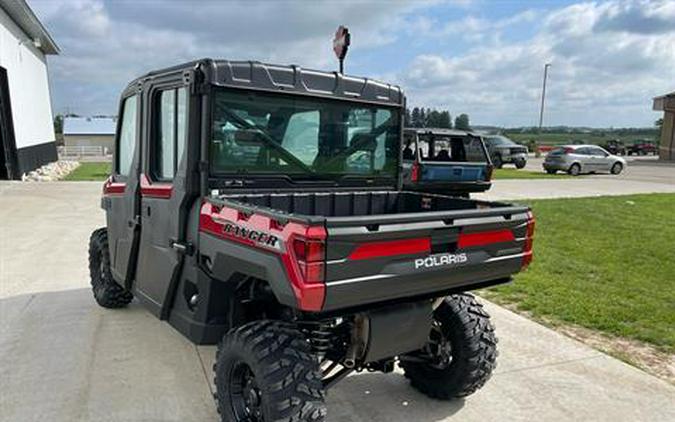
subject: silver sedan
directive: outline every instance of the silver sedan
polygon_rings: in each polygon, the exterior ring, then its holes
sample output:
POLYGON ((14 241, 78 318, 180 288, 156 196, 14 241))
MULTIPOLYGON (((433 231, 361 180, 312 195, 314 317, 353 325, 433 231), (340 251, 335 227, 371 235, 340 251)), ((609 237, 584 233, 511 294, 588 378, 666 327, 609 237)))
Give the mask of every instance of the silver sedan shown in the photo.
POLYGON ((584 173, 607 172, 614 174, 620 174, 626 166, 626 161, 621 157, 611 154, 604 149, 594 145, 566 145, 551 150, 546 157, 543 165, 544 169, 547 173, 552 174, 558 171, 563 171, 575 176, 584 173))

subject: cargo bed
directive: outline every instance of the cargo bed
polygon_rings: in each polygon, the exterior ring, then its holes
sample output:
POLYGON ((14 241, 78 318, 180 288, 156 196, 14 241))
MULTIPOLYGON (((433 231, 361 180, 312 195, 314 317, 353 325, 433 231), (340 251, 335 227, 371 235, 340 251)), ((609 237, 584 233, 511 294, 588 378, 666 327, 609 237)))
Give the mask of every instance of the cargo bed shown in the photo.
POLYGON ((334 192, 226 194, 210 200, 213 206, 236 210, 236 225, 245 227, 262 216, 273 227, 272 222, 295 222, 301 225, 322 227, 325 231, 325 300, 321 310, 328 311, 405 298, 410 299, 456 290, 465 290, 506 282, 529 262, 531 241, 529 227, 532 220, 528 207, 414 192, 380 191, 366 192, 334 192))

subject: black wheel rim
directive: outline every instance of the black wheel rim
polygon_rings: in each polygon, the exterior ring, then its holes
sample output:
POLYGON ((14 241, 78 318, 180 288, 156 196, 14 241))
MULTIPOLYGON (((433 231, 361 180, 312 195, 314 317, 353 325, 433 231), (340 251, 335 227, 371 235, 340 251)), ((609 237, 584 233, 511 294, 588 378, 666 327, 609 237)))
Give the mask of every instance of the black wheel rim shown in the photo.
POLYGON ((103 258, 103 252, 99 251, 97 258, 98 262, 96 264, 97 272, 95 280, 94 289, 96 295, 100 297, 105 291, 105 286, 107 278, 107 274, 105 262, 103 258))
POLYGON ((261 391, 257 384, 255 377, 250 367, 245 363, 240 361, 234 364, 230 373, 229 382, 230 401, 236 421, 259 422, 263 422, 262 403, 262 396, 261 391))
POLYGON ((431 366, 437 369, 446 369, 452 362, 452 346, 450 341, 446 336, 439 321, 433 321, 432 327, 429 338, 429 341, 425 347, 425 351, 431 366))

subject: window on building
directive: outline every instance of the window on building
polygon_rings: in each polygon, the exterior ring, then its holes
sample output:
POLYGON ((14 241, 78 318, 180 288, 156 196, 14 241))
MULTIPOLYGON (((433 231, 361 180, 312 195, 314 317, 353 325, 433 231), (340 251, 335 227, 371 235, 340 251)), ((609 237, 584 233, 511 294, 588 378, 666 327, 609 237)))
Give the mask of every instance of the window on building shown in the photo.
POLYGON ((136 144, 137 122, 137 96, 134 95, 125 99, 122 108, 122 116, 119 136, 118 141, 117 157, 116 161, 117 165, 117 173, 122 176, 128 176, 131 170, 131 166, 133 159, 136 144))
POLYGON ((187 95, 185 87, 176 89, 164 90, 160 92, 156 99, 156 132, 152 151, 153 157, 153 175, 160 180, 173 180, 179 162, 185 149, 187 130, 187 95))

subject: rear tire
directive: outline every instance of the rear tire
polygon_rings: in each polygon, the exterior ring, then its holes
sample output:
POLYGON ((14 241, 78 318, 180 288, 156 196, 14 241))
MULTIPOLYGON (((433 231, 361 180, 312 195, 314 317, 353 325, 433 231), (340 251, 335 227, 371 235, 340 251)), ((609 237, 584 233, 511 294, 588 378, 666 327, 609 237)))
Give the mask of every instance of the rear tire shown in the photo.
POLYGON ((293 325, 278 321, 255 321, 230 331, 223 338, 218 347, 214 366, 217 408, 223 422, 264 422, 323 422, 326 416, 325 395, 321 374, 317 360, 312 354, 310 345, 305 338, 293 325))
POLYGON ((101 306, 107 308, 119 308, 124 307, 132 301, 133 295, 113 280, 110 268, 110 256, 108 244, 107 228, 101 228, 94 231, 90 237, 89 250, 89 265, 91 284, 95 300, 101 306))
POLYGON ((556 170, 551 169, 547 169, 546 172, 548 174, 552 175, 556 174, 556 170))
POLYGON ((446 400, 470 395, 482 387, 490 377, 496 365, 497 352, 496 348, 497 340, 489 316, 474 296, 468 293, 463 293, 450 296, 434 311, 434 324, 429 342, 423 350, 402 356, 400 364, 413 387, 429 397, 446 400), (439 333, 443 341, 437 342, 439 333))
POLYGON ((618 163, 613 164, 610 171, 611 171, 611 174, 616 175, 620 174, 621 173, 623 169, 623 165, 622 164, 617 162, 618 163))
POLYGON ((503 167, 503 163, 502 159, 500 155, 496 155, 493 161, 493 163, 494 167, 500 169, 503 167))
POLYGON ((579 164, 575 163, 571 165, 568 171, 569 174, 573 176, 578 176, 581 172, 581 168, 579 164))

